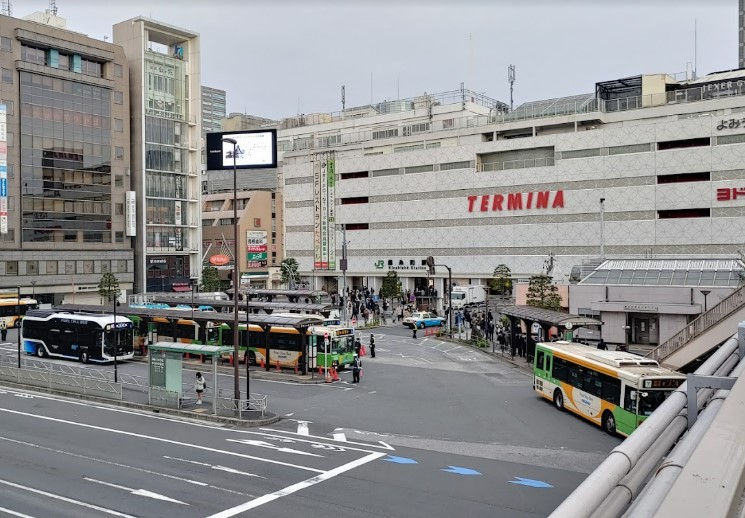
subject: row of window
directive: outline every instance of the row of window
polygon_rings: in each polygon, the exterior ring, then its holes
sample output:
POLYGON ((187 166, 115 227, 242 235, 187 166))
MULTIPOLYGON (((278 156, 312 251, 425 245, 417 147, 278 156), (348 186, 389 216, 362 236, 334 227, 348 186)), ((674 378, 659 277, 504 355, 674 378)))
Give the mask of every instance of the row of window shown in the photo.
POLYGON ((97 272, 96 263, 98 263, 98 270, 102 273, 110 272, 115 273, 127 273, 128 260, 99 260, 95 261, 91 260, 77 261, 47 261, 30 260, 26 261, 4 261, 5 275, 19 275, 19 266, 25 266, 25 275, 52 275, 63 274, 67 275, 76 274, 92 274, 97 272))
MULTIPOLYGON (((22 238, 24 242, 35 242, 76 243, 112 243, 112 231, 90 231, 68 230, 52 229, 54 230, 42 229, 28 229, 24 228, 22 234, 22 238)), ((114 237, 116 243, 122 243, 124 240, 124 232, 115 232, 114 237)))
MULTIPOLYGON (((21 60, 30 63, 47 66, 62 70, 66 70, 94 77, 103 77, 103 63, 91 59, 83 58, 77 54, 70 54, 61 52, 57 49, 42 49, 30 45, 22 44, 21 49, 21 60)), ((122 65, 114 64, 114 77, 122 77, 123 73, 122 65)))

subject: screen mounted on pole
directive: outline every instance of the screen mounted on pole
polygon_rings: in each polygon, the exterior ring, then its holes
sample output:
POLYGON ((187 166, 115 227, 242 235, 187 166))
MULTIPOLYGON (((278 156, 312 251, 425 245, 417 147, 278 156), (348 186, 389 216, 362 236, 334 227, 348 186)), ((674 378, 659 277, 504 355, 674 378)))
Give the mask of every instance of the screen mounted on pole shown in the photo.
POLYGON ((207 170, 228 170, 233 168, 233 145, 222 141, 223 138, 228 137, 237 141, 236 147, 235 168, 241 169, 277 168, 277 134, 275 129, 210 133, 206 134, 207 158, 207 170))

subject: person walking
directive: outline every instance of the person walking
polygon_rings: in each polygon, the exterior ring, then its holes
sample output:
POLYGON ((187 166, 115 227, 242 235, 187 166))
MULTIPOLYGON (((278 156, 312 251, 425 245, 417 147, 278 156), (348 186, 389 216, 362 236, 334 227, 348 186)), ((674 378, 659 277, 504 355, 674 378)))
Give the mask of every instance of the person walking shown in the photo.
POLYGON ((598 341, 597 349, 602 350, 608 350, 608 348, 606 344, 602 338, 601 338, 599 342, 598 341))
POLYGON ((373 335, 371 332, 370 339, 370 354, 372 358, 375 358, 375 340, 373 335))
POLYGON ((0 339, 4 342, 6 341, 7 337, 7 324, 4 319, 0 321, 0 339))
POLYGON ((197 372, 196 375, 195 389, 197 396, 197 400, 196 404, 201 406, 202 402, 202 395, 204 391, 207 387, 206 382, 201 373, 202 372, 197 372))
POLYGON ((358 355, 359 354, 355 354, 352 366, 353 378, 353 383, 360 383, 360 374, 362 366, 361 365, 361 361, 358 355))
POLYGON ((414 323, 412 327, 413 333, 413 334, 412 338, 415 339, 417 338, 417 330, 416 323, 414 323))
POLYGON ((361 351, 361 342, 359 337, 357 337, 354 344, 355 356, 359 356, 359 355, 361 351))

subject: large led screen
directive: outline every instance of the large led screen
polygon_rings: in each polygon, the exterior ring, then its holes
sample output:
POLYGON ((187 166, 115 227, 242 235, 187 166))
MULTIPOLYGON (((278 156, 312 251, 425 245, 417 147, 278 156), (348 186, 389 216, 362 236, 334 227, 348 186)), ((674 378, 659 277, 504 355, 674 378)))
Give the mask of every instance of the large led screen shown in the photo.
POLYGON ((242 169, 276 168, 277 162, 276 130, 258 130, 212 133, 207 133, 207 170, 217 170, 232 169, 234 165, 233 153, 235 148, 235 168, 242 169), (222 141, 223 138, 229 138, 236 141, 235 146, 231 143, 222 141))

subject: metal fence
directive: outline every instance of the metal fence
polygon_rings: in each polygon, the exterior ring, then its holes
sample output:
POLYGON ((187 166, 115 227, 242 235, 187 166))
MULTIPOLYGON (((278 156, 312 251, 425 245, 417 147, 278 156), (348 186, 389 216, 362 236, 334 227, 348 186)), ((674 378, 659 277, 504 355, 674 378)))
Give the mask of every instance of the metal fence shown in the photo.
POLYGON ((658 361, 661 361, 666 358, 698 336, 730 315, 741 308, 745 305, 745 285, 729 295, 719 303, 698 317, 665 342, 649 352, 646 356, 658 361))
POLYGON ((66 374, 40 369, 22 369, 3 363, 0 367, 0 380, 8 381, 20 384, 75 393, 116 399, 122 400, 122 384, 89 377, 66 374))
POLYGON ((258 394, 250 394, 248 399, 241 399, 237 400, 229 397, 223 397, 223 389, 218 389, 216 400, 216 404, 217 410, 227 410, 237 412, 241 419, 244 412, 250 411, 254 412, 259 411, 262 418, 265 416, 267 405, 267 396, 258 394))

